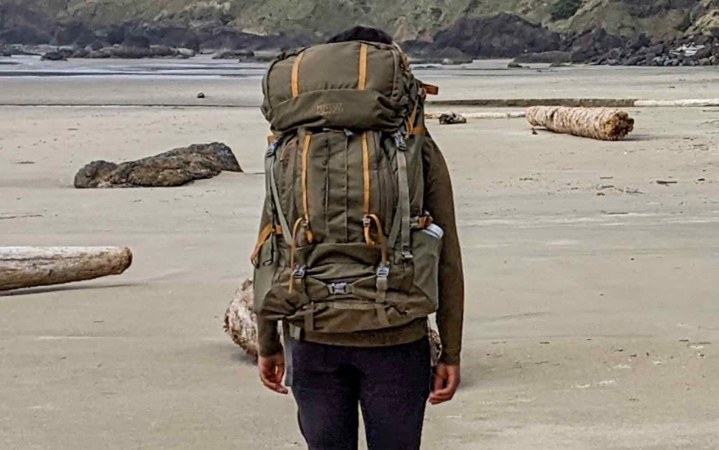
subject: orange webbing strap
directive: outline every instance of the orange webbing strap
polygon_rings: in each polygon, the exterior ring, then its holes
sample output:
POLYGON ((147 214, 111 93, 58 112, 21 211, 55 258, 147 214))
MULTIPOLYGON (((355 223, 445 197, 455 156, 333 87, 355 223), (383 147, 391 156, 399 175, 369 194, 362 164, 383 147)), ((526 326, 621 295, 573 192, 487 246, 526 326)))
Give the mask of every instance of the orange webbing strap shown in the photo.
POLYGON ((419 105, 419 101, 415 102, 415 103, 413 111, 407 121, 407 132, 406 136, 409 136, 414 134, 414 126, 417 116, 419 105))
POLYGON ((367 81, 368 57, 368 45, 363 43, 360 47, 359 69, 358 86, 358 90, 365 90, 367 81))
POLYGON ((370 213, 371 201, 371 181, 370 164, 369 145, 367 131, 362 134, 363 165, 364 183, 364 214, 367 215, 370 213))
POLYGON ((273 134, 267 136, 267 141, 268 145, 272 145, 277 139, 277 137, 273 134))
POLYGON ((267 224, 261 231, 259 235, 257 243, 251 257, 251 261, 253 265, 257 266, 259 263, 259 257, 262 247, 267 241, 273 233, 280 235, 282 234, 282 227, 278 226, 274 226, 271 224, 267 224))
POLYGON ((307 240, 310 244, 315 240, 309 226, 310 219, 309 210, 308 187, 308 159, 312 138, 311 132, 306 132, 304 142, 302 157, 302 195, 304 214, 304 224, 306 228, 306 234, 307 240))
POLYGON ((439 87, 434 85, 427 84, 423 84, 423 88, 428 95, 438 95, 439 91, 439 87))
POLYGON ((371 179, 370 164, 369 145, 367 132, 364 132, 361 137, 362 143, 363 165, 363 189, 364 205, 363 203, 364 218, 363 222, 364 226, 365 240, 368 245, 373 246, 376 244, 371 237, 371 222, 367 219, 370 213, 371 203, 371 179))
POLYGON ((371 228, 371 224, 374 223, 377 229, 378 242, 379 242, 381 251, 382 263, 383 266, 389 266, 389 261, 388 246, 383 227, 381 221, 377 215, 373 214, 368 214, 365 218, 366 223, 369 223, 371 228))
POLYGON ((413 128, 409 135, 425 135, 427 131, 425 126, 418 126, 413 128))
POLYGON ((291 80, 291 84, 292 94, 293 98, 298 97, 300 93, 299 84, 299 75, 300 65, 302 60, 304 56, 304 52, 298 54, 295 60, 292 71, 291 80))
POLYGON ((368 246, 373 247, 376 245, 376 242, 372 239, 371 234, 371 223, 370 218, 369 220, 367 216, 363 219, 364 233, 365 240, 368 246))

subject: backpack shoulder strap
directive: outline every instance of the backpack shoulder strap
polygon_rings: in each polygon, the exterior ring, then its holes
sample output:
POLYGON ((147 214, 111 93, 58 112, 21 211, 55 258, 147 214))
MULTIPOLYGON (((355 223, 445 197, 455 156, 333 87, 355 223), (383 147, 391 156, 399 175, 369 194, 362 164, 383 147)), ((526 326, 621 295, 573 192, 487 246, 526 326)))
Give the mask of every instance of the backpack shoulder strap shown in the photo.
POLYGON ((281 227, 283 237, 287 245, 291 245, 292 240, 291 233, 292 231, 289 225, 286 217, 282 209, 279 192, 277 185, 274 168, 277 158, 277 151, 280 144, 280 140, 275 140, 268 148, 265 159, 265 166, 266 190, 268 198, 268 202, 271 206, 273 215, 277 218, 281 227))
POLYGON ((399 194, 398 197, 398 205, 391 231, 388 244, 389 248, 395 248, 397 242, 401 237, 401 244, 400 249, 402 258, 407 259, 411 259, 411 240, 410 236, 411 216, 410 192, 407 157, 406 153, 407 145, 400 131, 394 137, 397 150, 397 170, 399 194))

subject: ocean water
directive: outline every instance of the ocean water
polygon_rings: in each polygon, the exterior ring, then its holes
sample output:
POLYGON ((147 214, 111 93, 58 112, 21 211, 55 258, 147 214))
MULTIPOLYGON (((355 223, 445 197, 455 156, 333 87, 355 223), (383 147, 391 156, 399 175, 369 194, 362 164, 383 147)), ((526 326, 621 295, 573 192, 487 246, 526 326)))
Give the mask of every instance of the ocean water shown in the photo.
MULTIPOLYGON (((183 78, 202 77, 261 77, 265 72, 269 64, 265 63, 241 63, 234 60, 213 60, 210 56, 203 55, 184 60, 172 59, 71 59, 67 61, 41 61, 40 56, 17 56, 0 58, 0 77, 179 77, 183 78)), ((421 64, 414 67, 415 73, 434 74, 448 76, 469 76, 502 72, 507 75, 507 60, 482 60, 469 64, 446 66, 435 64, 421 64)))
MULTIPOLYGON (((228 87, 222 95, 236 99, 209 99, 201 104, 258 106, 261 101, 260 80, 270 64, 264 63, 240 63, 234 60, 214 60, 208 55, 201 55, 187 60, 167 59, 117 60, 72 59, 68 61, 41 61, 39 56, 19 56, 0 58, 0 104, 29 104, 75 102, 75 98, 48 99, 39 91, 57 88, 54 95, 68 87, 85 86, 96 89, 86 98, 101 103, 164 103, 167 99, 154 98, 154 91, 158 81, 164 87, 186 85, 187 89, 208 89, 215 83, 228 87), (106 98, 113 92, 97 87, 116 80, 124 85, 146 86, 146 90, 129 89, 121 96, 106 98), (21 95, 17 89, 35 86, 21 95), (3 90, 3 79, 15 82, 6 82, 3 90)), ((682 67, 678 68, 585 66, 551 67, 545 64, 537 64, 522 68, 507 68, 508 60, 477 60, 472 63, 454 66, 430 65, 415 65, 414 72, 419 79, 440 86, 440 99, 450 100, 518 98, 618 98, 671 100, 693 98, 719 98, 719 70, 715 67, 682 67)), ((171 104, 197 103, 178 96, 171 104)))
POLYGON ((267 68, 267 64, 239 63, 233 60, 213 60, 208 57, 198 57, 185 60, 171 59, 140 59, 136 60, 128 59, 71 59, 67 61, 43 61, 37 56, 15 56, 8 58, 0 58, 0 77, 174 77, 184 78, 205 77, 209 78, 224 77, 261 77, 267 68))

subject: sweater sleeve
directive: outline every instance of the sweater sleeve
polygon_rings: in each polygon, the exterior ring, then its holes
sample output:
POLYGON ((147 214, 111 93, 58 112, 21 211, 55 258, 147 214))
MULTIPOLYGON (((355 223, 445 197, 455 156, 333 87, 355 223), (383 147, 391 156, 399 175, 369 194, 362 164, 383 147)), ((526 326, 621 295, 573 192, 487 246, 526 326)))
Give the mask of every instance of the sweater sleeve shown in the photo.
MULTIPOLYGON (((258 315, 257 317, 259 354, 263 357, 267 357, 275 355, 283 350, 278 329, 278 322, 275 320, 270 320, 258 315)), ((264 229, 271 220, 271 215, 266 199, 263 209, 260 230, 264 229)))
POLYGON ((433 217, 435 223, 445 231, 439 266, 439 306, 437 314, 437 323, 443 347, 441 362, 451 365, 460 365, 464 309, 464 280, 461 251, 457 228, 453 192, 449 171, 445 160, 438 147, 428 134, 427 143, 424 148, 425 194, 425 207, 433 217))

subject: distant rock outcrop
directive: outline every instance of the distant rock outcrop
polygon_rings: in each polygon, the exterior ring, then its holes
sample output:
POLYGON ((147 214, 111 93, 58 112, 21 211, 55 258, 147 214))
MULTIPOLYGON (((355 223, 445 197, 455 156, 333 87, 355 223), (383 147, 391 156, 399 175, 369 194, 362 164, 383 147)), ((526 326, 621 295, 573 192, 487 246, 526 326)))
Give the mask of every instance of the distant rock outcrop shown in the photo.
POLYGON ((86 48, 77 49, 72 55, 73 58, 106 59, 104 58, 130 59, 157 58, 173 58, 184 59, 192 57, 196 54, 194 50, 181 48, 175 48, 159 45, 156 46, 142 47, 122 45, 115 45, 107 47, 102 47, 98 49, 86 48))
POLYGON ((561 34, 553 32, 537 24, 532 23, 518 16, 505 13, 501 13, 495 16, 478 18, 463 18, 458 21, 450 28, 437 34, 434 40, 434 47, 452 47, 458 49, 466 54, 484 57, 511 57, 528 52, 543 52, 561 49, 563 40, 561 34))
POLYGON ((74 184, 76 188, 117 188, 140 187, 169 187, 180 186, 199 179, 206 179, 216 176, 223 171, 242 172, 240 165, 229 147, 220 143, 193 145, 189 147, 176 149, 154 156, 134 161, 117 164, 105 161, 95 161, 82 168, 75 177, 74 184))
MULTIPOLYGON (((428 63, 461 63, 480 57, 514 57, 525 54, 542 54, 539 59, 556 59, 562 55, 545 53, 559 51, 571 53, 573 62, 604 64, 659 65, 663 66, 719 64, 714 48, 719 41, 719 0, 519 0, 503 1, 467 0, 392 2, 345 0, 334 9, 319 0, 296 0, 291 20, 287 15, 287 2, 283 0, 174 0, 170 1, 136 0, 97 1, 93 0, 0 0, 0 44, 11 44, 69 46, 76 50, 72 57, 93 58, 130 58, 167 57, 184 58, 197 52, 237 51, 270 54, 321 42, 339 30, 368 21, 393 33, 414 59, 428 63), (659 54, 652 46, 666 45, 667 51, 659 54)), ((257 61, 258 57, 241 57, 242 61, 257 61)))

